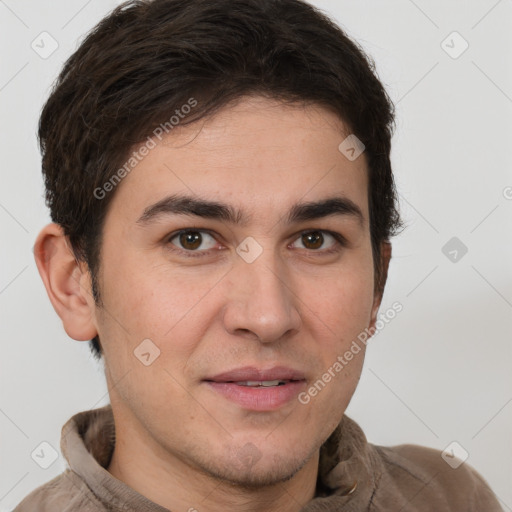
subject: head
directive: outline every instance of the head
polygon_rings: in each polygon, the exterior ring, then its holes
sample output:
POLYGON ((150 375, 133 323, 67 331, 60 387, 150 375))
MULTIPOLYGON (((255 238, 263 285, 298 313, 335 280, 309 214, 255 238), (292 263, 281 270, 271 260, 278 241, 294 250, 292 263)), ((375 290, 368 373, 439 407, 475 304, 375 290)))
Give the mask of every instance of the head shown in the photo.
POLYGON ((364 347, 307 405, 295 399, 257 409, 233 398, 219 375, 245 366, 265 371, 285 366, 294 374, 285 385, 293 395, 306 390, 344 354, 361 331, 374 325, 384 289, 390 255, 390 239, 400 226, 390 160, 393 107, 366 54, 323 14, 301 0, 156 0, 131 2, 117 8, 94 28, 66 63, 43 110, 39 130, 47 200, 53 223, 42 231, 35 245, 36 260, 51 300, 70 338, 90 342, 93 354, 104 359, 111 400, 117 416, 149 442, 202 471, 252 486, 287 478, 300 469, 336 427, 355 390, 364 360, 364 347), (350 135, 364 145, 364 151, 354 160, 340 146, 350 135), (257 463, 245 464, 243 455, 249 448, 258 451, 257 463))

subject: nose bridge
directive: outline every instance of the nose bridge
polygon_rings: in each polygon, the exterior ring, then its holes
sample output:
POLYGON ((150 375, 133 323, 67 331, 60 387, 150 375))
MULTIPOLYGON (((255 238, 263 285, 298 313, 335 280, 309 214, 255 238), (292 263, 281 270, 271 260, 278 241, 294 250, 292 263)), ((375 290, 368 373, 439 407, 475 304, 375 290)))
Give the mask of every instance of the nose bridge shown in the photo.
POLYGON ((281 259, 269 243, 264 247, 262 243, 247 239, 236 249, 239 257, 235 264, 234 287, 231 294, 232 300, 228 307, 228 311, 225 317, 226 328, 234 334, 249 331, 263 341, 269 342, 279 339, 289 331, 298 330, 300 323, 300 319, 293 296, 292 284, 281 259))
POLYGON ((284 269, 277 257, 269 250, 266 257, 262 256, 257 260, 251 264, 245 266, 244 270, 245 279, 252 284, 253 298, 258 298, 260 303, 265 304, 272 301, 282 306, 288 305, 290 283, 287 283, 284 269))

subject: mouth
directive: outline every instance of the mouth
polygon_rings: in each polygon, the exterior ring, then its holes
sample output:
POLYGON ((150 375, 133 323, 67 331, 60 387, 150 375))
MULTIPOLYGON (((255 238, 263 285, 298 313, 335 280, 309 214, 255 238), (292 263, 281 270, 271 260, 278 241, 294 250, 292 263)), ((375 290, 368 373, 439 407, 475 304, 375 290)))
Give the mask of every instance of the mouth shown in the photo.
POLYGON ((240 386, 255 387, 272 387, 284 385, 292 381, 282 380, 270 380, 268 381, 245 381, 234 382, 234 384, 236 384, 240 386))
POLYGON ((215 393, 247 410, 262 411, 270 411, 278 409, 293 400, 306 385, 306 379, 302 372, 286 367, 275 367, 268 369, 260 369, 253 367, 245 367, 225 372, 206 379, 202 381, 215 393))

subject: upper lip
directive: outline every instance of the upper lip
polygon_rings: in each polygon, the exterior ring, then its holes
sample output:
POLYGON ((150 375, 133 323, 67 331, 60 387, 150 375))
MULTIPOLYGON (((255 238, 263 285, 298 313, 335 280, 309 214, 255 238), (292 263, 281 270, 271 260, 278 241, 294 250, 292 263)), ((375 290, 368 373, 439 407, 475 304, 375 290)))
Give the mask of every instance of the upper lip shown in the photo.
POLYGON ((304 374, 300 371, 284 366, 276 366, 266 369, 259 368, 251 366, 247 366, 230 370, 205 379, 206 381, 223 382, 234 382, 257 381, 291 380, 305 380, 304 374))

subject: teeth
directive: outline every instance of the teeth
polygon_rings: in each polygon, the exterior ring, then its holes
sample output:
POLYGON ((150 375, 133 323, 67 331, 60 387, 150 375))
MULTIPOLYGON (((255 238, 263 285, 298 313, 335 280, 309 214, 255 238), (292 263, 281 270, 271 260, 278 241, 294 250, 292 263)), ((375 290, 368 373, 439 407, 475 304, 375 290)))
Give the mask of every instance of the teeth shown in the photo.
POLYGON ((237 385, 239 385, 251 387, 268 387, 277 386, 283 384, 287 383, 286 382, 282 380, 274 380, 270 381, 244 381, 236 382, 237 385))

